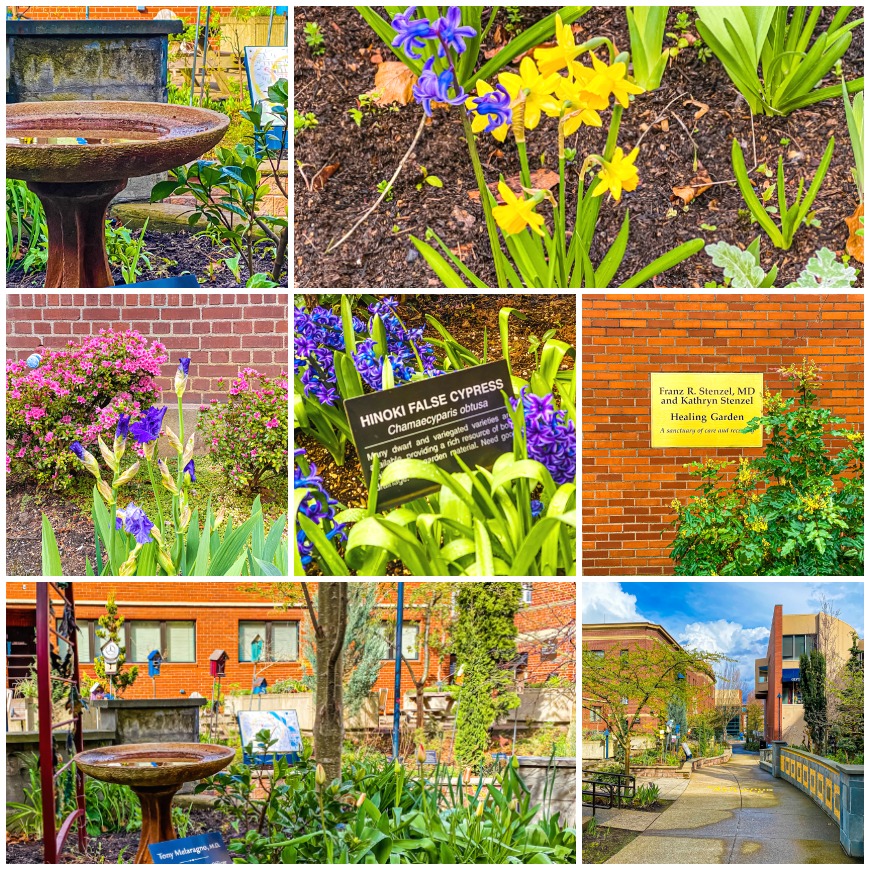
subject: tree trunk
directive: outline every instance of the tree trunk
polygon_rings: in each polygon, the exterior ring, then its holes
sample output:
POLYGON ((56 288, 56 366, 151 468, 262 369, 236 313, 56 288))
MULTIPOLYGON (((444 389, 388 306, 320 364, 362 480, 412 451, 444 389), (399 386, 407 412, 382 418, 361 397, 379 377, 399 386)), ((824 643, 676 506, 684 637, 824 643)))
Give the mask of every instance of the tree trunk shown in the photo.
POLYGON ((348 587, 346 583, 319 581, 318 587, 317 678, 317 705, 314 729, 314 750, 316 761, 323 765, 328 782, 341 776, 341 757, 344 735, 342 700, 343 672, 342 652, 347 623, 348 601, 348 587))

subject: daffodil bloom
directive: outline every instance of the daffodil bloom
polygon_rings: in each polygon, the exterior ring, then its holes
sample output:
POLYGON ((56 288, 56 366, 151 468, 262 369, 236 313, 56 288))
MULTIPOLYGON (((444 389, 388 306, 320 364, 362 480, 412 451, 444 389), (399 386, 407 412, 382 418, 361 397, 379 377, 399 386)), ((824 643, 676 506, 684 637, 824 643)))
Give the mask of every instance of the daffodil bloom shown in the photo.
POLYGON ((586 89, 586 83, 572 78, 561 78, 556 88, 556 95, 561 102, 561 115, 564 119, 563 126, 563 135, 570 136, 582 125, 601 127, 603 122, 597 112, 606 108, 608 104, 607 97, 586 89))
POLYGON ((556 47, 538 48, 533 52, 541 74, 547 76, 559 71, 569 65, 585 48, 575 44, 573 32, 570 24, 563 24, 561 17, 557 13, 555 27, 556 47))
POLYGON ((633 149, 626 157, 622 148, 617 147, 611 160, 607 162, 601 158, 595 158, 601 164, 601 170, 598 175, 598 185, 592 192, 592 196, 599 196, 608 191, 617 202, 621 199, 622 190, 631 191, 635 190, 639 182, 638 172, 634 164, 639 152, 638 148, 633 149))
MULTIPOLYGON (((497 108, 493 100, 485 100, 489 94, 496 93, 496 89, 484 81, 479 79, 476 84, 477 96, 470 96, 466 101, 466 107, 472 114, 471 126, 474 134, 489 130, 497 141, 504 142, 510 128, 510 121, 493 127, 493 122, 500 117, 504 117, 504 112, 498 114, 494 111, 481 113, 481 109, 487 109, 487 102, 492 102, 493 108, 497 108)), ((511 112, 508 108, 508 119, 511 112)), ((504 91, 503 86, 498 86, 504 91)))
POLYGON ((560 78, 556 73, 543 77, 531 57, 525 57, 521 62, 519 74, 511 73, 501 73, 498 78, 511 97, 512 107, 521 102, 524 103, 524 124, 526 129, 535 129, 540 122, 542 110, 559 115, 560 108, 552 96, 560 78))
POLYGON ((639 94, 644 92, 643 88, 626 80, 627 65, 623 63, 615 63, 609 66, 601 61, 593 53, 592 58, 595 75, 589 83, 590 90, 613 95, 623 108, 627 108, 629 104, 629 94, 639 94))
POLYGON ((541 228, 544 222, 543 217, 535 213, 534 209, 537 202, 533 199, 518 198, 509 187, 501 180, 498 185, 499 193, 505 204, 493 207, 492 214, 499 227, 508 235, 518 234, 528 226, 539 235, 544 236, 544 232, 541 228))

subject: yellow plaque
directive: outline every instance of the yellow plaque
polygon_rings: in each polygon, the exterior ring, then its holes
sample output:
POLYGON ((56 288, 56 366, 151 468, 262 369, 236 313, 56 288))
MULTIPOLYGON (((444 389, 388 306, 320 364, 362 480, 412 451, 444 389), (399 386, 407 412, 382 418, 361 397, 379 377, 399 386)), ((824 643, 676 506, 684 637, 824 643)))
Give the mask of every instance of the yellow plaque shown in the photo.
POLYGON ((759 427, 755 432, 746 434, 740 432, 753 418, 762 416, 763 373, 651 373, 651 448, 697 447, 762 447, 763 430, 759 427))

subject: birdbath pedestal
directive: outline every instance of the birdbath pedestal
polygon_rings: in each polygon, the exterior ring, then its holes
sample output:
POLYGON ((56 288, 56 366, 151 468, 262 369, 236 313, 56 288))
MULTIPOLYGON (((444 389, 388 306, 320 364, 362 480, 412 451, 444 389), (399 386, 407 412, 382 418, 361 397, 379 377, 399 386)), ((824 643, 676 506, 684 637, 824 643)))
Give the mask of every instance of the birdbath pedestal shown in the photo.
POLYGON ((129 786, 139 799, 142 812, 142 827, 139 845, 134 863, 153 863, 148 846, 152 844, 174 840, 176 836, 171 819, 171 800, 185 782, 194 781, 213 775, 225 767, 233 760, 235 753, 232 748, 217 745, 185 743, 148 743, 104 747, 85 751, 76 755, 74 761, 80 770, 98 780, 129 786))
POLYGON ((105 220, 109 202, 133 177, 162 172, 197 159, 221 140, 229 125, 229 117, 210 110, 160 103, 108 101, 54 101, 8 105, 6 123, 7 177, 24 180, 43 204, 48 231, 48 262, 45 287, 94 288, 113 286, 105 244, 105 220))

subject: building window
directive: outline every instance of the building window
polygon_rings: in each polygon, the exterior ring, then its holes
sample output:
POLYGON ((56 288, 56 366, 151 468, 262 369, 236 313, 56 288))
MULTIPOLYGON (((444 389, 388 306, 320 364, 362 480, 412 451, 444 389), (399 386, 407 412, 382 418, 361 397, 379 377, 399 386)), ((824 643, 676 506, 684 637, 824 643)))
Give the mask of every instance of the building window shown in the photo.
POLYGON ((803 654, 808 653, 816 647, 816 638, 814 634, 806 635, 800 635, 784 635, 782 639, 782 655, 783 659, 798 659, 803 654))
MULTIPOLYGON (((95 620, 76 619, 78 631, 78 654, 80 663, 89 663, 93 661, 93 651, 95 647, 95 635, 94 631, 96 623, 95 620)), ((59 654, 62 660, 67 654, 68 645, 65 641, 58 638, 59 654)), ((56 630, 60 631, 60 620, 57 619, 56 630)))
POLYGON ((532 582, 522 582, 522 602, 527 605, 532 604, 532 592, 533 586, 532 582))
MULTIPOLYGON (((402 654, 406 659, 414 661, 419 659, 418 643, 419 635, 419 623, 411 621, 404 621, 402 625, 402 654)), ((392 623, 384 622, 383 627, 384 638, 387 644, 387 648, 383 661, 395 660, 395 628, 392 623)))
POLYGON ((591 651, 592 655, 598 656, 600 658, 604 658, 605 652, 606 651, 598 649, 594 649, 592 650, 591 651))
POLYGON ((299 660, 299 621, 239 621, 239 662, 253 662, 252 643, 257 636, 263 641, 263 649, 259 661, 266 662, 287 662, 299 660))
POLYGON ((590 716, 589 721, 593 723, 602 721, 602 718, 600 714, 600 707, 594 707, 589 709, 590 716))
POLYGON ((623 658, 627 658, 629 653, 629 649, 621 649, 620 652, 620 657, 623 658))
POLYGON ((802 697, 798 683, 794 683, 783 684, 782 695, 782 704, 803 704, 802 697))
MULTIPOLYGON (((159 650, 165 663, 192 663, 196 661, 195 627, 196 623, 192 620, 131 620, 124 624, 126 656, 127 661, 146 663, 149 655, 153 650, 159 650)), ((97 649, 105 643, 105 639, 97 637, 97 649)))

